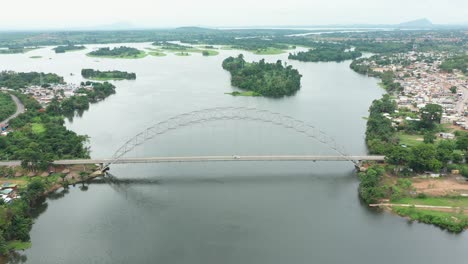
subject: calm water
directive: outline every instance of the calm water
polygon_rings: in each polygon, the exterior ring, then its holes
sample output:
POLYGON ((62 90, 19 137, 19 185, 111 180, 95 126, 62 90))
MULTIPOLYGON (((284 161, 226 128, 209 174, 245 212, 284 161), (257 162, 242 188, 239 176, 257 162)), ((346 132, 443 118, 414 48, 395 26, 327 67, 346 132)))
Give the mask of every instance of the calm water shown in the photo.
MULTIPOLYGON (((351 163, 343 162, 315 163, 311 162, 265 163, 238 163, 161 164, 113 166, 111 172, 117 179, 110 182, 97 181, 84 188, 75 187, 65 194, 60 193, 48 199, 31 232, 33 247, 23 253, 21 260, 27 263, 254 263, 400 263, 464 263, 468 256, 468 234, 453 235, 432 226, 416 223, 410 224, 404 219, 384 213, 372 212, 359 202, 357 191, 358 182, 351 163)), ((116 81, 117 94, 91 107, 83 116, 67 122, 67 126, 78 133, 89 135, 93 158, 109 157, 126 140, 153 124, 178 114, 210 107, 229 106, 253 107, 283 113, 316 125, 333 137, 352 154, 364 154, 365 117, 371 101, 382 95, 376 80, 359 75, 349 70, 349 63, 301 63, 287 60, 287 55, 259 56, 244 52, 247 60, 257 60, 263 57, 273 62, 280 58, 297 68, 303 76, 301 90, 295 96, 279 99, 234 97, 223 93, 232 91, 228 73, 221 68, 222 59, 230 55, 237 55, 239 51, 222 51, 220 56, 206 57, 196 54, 189 57, 149 57, 139 60, 95 59, 83 55, 90 50, 56 55, 48 47, 25 54, 0 56, 0 69, 53 72, 63 75, 68 82, 79 82, 81 68, 114 69, 136 72, 137 81, 116 81), (43 59, 29 59, 34 55, 42 55, 43 59)), ((186 155, 307 154, 332 154, 327 147, 288 130, 271 125, 236 120, 206 123, 180 129, 158 137, 127 156, 186 155)), ((142 48, 150 44, 130 44, 142 48)))

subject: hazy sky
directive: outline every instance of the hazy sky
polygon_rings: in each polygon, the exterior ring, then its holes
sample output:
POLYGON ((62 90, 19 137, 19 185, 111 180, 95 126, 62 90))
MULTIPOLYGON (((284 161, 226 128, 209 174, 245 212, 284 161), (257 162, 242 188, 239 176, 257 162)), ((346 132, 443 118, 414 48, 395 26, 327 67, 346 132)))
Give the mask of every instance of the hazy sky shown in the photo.
POLYGON ((0 28, 49 27, 59 28, 103 25, 121 22, 130 23, 136 26, 167 27, 197 25, 214 26, 304 25, 331 24, 365 23, 374 23, 392 24, 425 17, 438 24, 451 23, 468 23, 468 0, 280 0, 202 0, 192 1, 170 0, 2 0, 0 4, 0 28))

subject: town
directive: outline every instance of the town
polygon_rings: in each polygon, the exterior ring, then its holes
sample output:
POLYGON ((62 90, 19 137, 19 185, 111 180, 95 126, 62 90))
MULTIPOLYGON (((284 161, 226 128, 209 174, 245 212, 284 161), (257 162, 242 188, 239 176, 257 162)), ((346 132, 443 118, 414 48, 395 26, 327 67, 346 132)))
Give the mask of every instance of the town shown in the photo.
MULTIPOLYGON (((395 91, 393 95, 399 109, 409 110, 416 113, 418 112, 428 104, 437 104, 442 106, 443 112, 441 120, 441 124, 448 124, 453 125, 462 130, 468 129, 467 109, 468 101, 468 81, 462 72, 458 70, 451 72, 447 72, 439 68, 443 61, 450 55, 443 52, 439 53, 435 52, 421 52, 413 51, 406 53, 400 53, 388 55, 375 55, 367 59, 361 60, 360 64, 366 67, 369 76, 382 74, 386 72, 394 72, 395 80, 401 87, 395 91)), ((394 127, 405 121, 420 121, 416 118, 406 117, 404 121, 401 117, 392 118, 388 113, 387 118, 392 120, 394 127)), ((443 137, 453 139, 453 135, 444 132, 443 137)))

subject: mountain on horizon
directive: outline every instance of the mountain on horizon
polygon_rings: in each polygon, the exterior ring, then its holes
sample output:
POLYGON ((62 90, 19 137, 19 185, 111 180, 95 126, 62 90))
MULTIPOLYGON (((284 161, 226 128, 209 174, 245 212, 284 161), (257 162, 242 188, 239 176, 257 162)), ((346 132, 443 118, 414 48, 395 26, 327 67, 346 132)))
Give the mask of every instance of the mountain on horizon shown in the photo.
POLYGON ((426 18, 421 18, 423 19, 420 19, 404 22, 397 25, 400 28, 433 28, 434 26, 434 25, 430 20, 426 18))

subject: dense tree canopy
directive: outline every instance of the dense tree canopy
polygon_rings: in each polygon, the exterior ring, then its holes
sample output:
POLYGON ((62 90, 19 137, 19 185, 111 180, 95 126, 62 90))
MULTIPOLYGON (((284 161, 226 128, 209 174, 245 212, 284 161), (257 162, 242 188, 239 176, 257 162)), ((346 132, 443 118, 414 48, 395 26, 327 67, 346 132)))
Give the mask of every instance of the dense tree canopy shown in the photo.
POLYGON ((79 46, 71 44, 63 46, 58 46, 54 48, 55 53, 64 53, 68 51, 82 50, 85 49, 85 46, 79 45, 79 46))
POLYGON ((1 122, 10 116, 15 113, 16 109, 16 105, 9 94, 0 92, 0 122, 1 122))
POLYGON ((453 72, 454 69, 457 69, 461 71, 465 74, 467 74, 468 72, 468 55, 464 54, 462 55, 461 55, 446 59, 440 66, 440 70, 441 69, 448 72, 453 72))
POLYGON ((64 83, 63 77, 57 75, 52 73, 24 72, 20 72, 18 73, 10 71, 4 71, 0 73, 0 87, 6 87, 11 89, 15 89, 24 88, 31 85, 43 85, 64 83))
POLYGON ((362 56, 362 53, 358 51, 352 51, 348 50, 343 46, 328 46, 324 47, 320 47, 303 52, 294 53, 294 54, 290 53, 288 57, 290 59, 309 62, 315 62, 324 61, 322 62, 334 61, 338 62, 346 60, 354 59, 362 56))
POLYGON ((116 47, 112 49, 108 47, 101 48, 95 51, 93 51, 89 53, 88 54, 92 56, 113 57, 137 57, 143 52, 135 48, 122 46, 120 47, 116 47))
POLYGON ((263 59, 258 62, 249 63, 245 61, 242 54, 237 57, 238 58, 230 57, 224 60, 222 65, 224 69, 231 73, 231 84, 242 89, 249 90, 264 96, 271 97, 279 97, 293 94, 300 89, 301 83, 300 85, 301 76, 297 70, 292 68, 292 66, 284 66, 280 60, 275 63, 266 63, 263 59))
POLYGON ((134 73, 130 73, 123 71, 119 71, 115 70, 111 71, 102 71, 90 69, 82 69, 81 74, 83 77, 91 79, 125 79, 132 80, 136 79, 136 74, 134 73))

